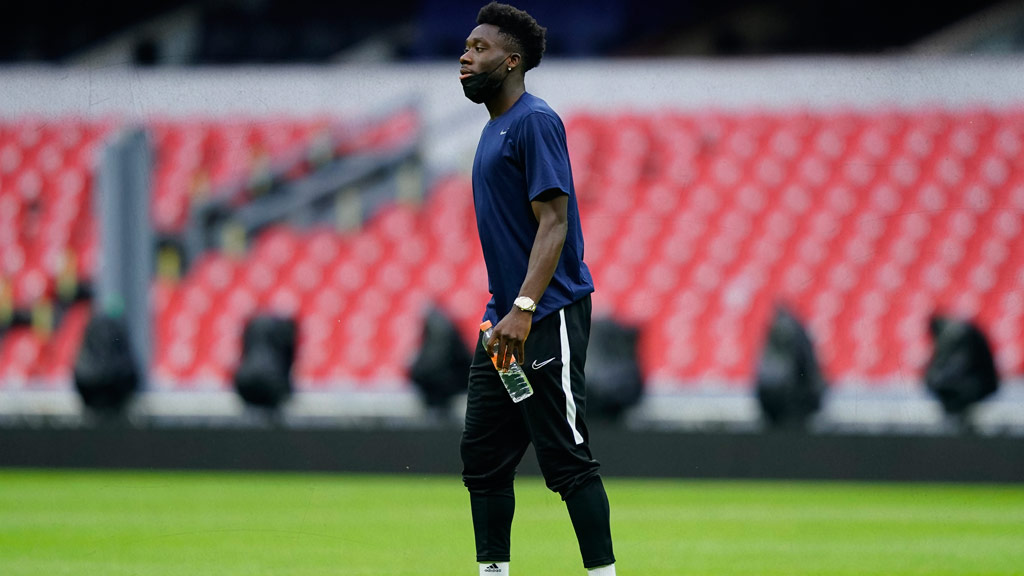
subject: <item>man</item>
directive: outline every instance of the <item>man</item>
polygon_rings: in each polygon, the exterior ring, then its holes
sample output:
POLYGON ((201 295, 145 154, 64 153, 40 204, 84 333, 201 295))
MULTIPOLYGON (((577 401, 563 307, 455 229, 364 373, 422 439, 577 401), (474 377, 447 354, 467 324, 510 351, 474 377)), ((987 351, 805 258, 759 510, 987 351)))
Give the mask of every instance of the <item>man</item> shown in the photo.
POLYGON ((487 108, 490 118, 481 135, 473 166, 473 191, 478 228, 492 295, 483 317, 495 326, 491 340, 476 347, 470 375, 466 421, 461 446, 464 482, 469 490, 480 576, 507 575, 514 504, 513 483, 516 467, 532 441, 546 484, 564 499, 578 539, 584 566, 590 575, 615 576, 608 500, 591 451, 584 419, 584 364, 590 328, 592 279, 583 259, 583 241, 563 123, 547 103, 525 91, 524 73, 539 64, 545 48, 545 31, 528 13, 494 2, 481 9, 460 61, 464 95, 487 108), (489 355, 496 354, 499 369, 507 369, 513 359, 522 366, 533 387, 534 396, 513 404, 489 355))

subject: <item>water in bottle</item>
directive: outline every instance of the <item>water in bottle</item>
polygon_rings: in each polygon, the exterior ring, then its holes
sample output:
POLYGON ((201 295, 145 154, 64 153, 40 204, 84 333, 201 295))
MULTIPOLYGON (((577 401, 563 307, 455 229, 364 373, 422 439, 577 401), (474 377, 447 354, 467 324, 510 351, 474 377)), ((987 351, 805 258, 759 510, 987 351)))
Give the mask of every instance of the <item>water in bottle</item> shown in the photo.
MULTIPOLYGON (((491 355, 492 361, 496 368, 513 402, 517 403, 529 397, 533 394, 533 389, 524 372, 513 356, 508 371, 503 371, 497 367, 497 353, 491 355)), ((491 337, 493 332, 492 323, 488 320, 483 322, 480 326, 481 332, 481 341, 486 350, 487 343, 491 337)))

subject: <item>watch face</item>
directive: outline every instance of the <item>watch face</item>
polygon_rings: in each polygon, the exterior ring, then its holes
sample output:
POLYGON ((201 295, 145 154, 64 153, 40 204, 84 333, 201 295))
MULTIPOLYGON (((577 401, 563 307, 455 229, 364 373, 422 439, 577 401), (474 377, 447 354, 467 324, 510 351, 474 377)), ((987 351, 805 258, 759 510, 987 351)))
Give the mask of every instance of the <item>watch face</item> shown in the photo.
POLYGON ((531 299, 527 297, 519 297, 514 301, 514 305, 521 309, 525 311, 532 312, 536 310, 536 303, 531 299))

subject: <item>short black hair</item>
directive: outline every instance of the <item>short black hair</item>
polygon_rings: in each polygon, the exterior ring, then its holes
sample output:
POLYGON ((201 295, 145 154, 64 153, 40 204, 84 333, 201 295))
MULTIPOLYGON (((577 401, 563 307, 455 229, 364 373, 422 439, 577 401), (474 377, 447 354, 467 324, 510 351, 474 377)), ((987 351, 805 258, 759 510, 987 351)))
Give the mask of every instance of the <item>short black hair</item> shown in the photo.
POLYGON ((535 19, 529 14, 512 6, 494 1, 480 9, 477 18, 477 25, 488 24, 493 25, 499 28, 500 34, 513 44, 512 50, 521 54, 525 72, 539 65, 546 47, 546 28, 539 25, 535 19))

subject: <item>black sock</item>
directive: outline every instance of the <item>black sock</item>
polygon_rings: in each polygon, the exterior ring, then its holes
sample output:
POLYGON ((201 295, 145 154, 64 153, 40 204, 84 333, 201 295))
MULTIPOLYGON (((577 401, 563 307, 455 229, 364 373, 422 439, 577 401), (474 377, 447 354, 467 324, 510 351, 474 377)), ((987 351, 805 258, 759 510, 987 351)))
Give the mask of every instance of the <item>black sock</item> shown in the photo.
POLYGON ((510 535, 515 505, 514 493, 509 491, 498 493, 470 493, 471 507, 478 562, 508 562, 510 558, 510 535))
POLYGON ((578 541, 584 566, 589 569, 615 563, 610 530, 610 512, 608 499, 600 477, 596 476, 570 493, 565 499, 566 504, 578 541))

